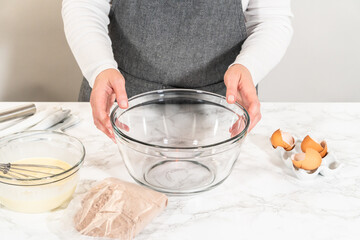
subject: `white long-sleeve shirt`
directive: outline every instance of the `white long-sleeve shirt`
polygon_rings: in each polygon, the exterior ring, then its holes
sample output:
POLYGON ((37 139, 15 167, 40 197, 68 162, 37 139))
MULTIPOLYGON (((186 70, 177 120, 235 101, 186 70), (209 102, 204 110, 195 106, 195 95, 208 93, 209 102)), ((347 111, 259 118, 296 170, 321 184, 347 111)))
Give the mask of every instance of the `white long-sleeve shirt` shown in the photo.
MULTIPOLYGON (((242 45, 242 49, 233 64, 242 64, 250 71, 255 85, 259 83, 282 58, 291 40, 292 34, 290 0, 242 0, 242 4, 246 22, 248 37, 242 45)), ((65 34, 70 47, 85 78, 89 81, 89 84, 92 88, 97 75, 101 72, 106 69, 112 68, 117 69, 117 64, 113 56, 111 44, 111 40, 108 34, 108 30, 110 5, 110 0, 63 0, 62 13, 64 24, 65 34)))

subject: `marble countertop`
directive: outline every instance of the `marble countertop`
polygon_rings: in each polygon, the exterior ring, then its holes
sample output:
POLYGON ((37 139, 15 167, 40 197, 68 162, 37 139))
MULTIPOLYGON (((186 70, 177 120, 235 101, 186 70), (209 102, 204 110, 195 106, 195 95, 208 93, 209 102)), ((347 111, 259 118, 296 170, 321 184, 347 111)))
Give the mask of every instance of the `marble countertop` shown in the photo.
MULTIPOLYGON (((360 154, 360 103, 262 103, 263 118, 259 124, 248 136, 243 145, 240 159, 236 164, 232 173, 224 183, 210 191, 189 197, 170 197, 167 209, 141 232, 135 239, 139 240, 242 239, 329 239, 360 239, 360 154), (269 141, 271 135, 278 127, 299 136, 304 136, 309 133, 324 137, 327 141, 329 150, 334 152, 344 166, 332 177, 319 177, 312 181, 302 181, 293 176, 273 149, 269 141)), ((93 182, 110 176, 133 182, 126 170, 116 145, 97 129, 92 123, 91 110, 89 103, 39 103, 38 107, 59 106, 71 109, 73 113, 83 119, 80 124, 68 130, 68 134, 78 137, 85 146, 87 153, 80 175, 81 180, 74 196, 76 196, 86 191, 93 182)), ((62 209, 42 214, 21 214, 0 208, 0 239, 12 240, 43 239, 49 240, 72 239, 71 237, 64 238, 59 232, 67 232, 60 227, 64 217, 62 209)), ((1 109, 16 103, 0 103, 1 109)))

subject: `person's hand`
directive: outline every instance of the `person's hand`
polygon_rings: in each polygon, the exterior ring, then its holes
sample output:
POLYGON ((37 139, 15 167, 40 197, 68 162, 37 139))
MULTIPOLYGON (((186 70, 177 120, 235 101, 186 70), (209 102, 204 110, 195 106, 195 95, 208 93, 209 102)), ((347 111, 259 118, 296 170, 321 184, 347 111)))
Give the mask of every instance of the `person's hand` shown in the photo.
POLYGON ((125 109, 128 107, 128 101, 126 92, 125 87, 125 79, 119 71, 115 69, 106 69, 97 76, 91 93, 90 100, 94 122, 97 128, 103 132, 108 136, 115 142, 115 138, 111 124, 109 116, 111 108, 116 98, 118 104, 120 108, 125 109))
POLYGON ((224 76, 224 81, 227 88, 226 95, 227 102, 231 104, 236 101, 244 107, 248 112, 250 116, 250 121, 249 132, 259 122, 261 118, 260 107, 260 103, 256 93, 256 89, 253 83, 251 75, 248 69, 244 66, 240 64, 235 64, 229 68, 226 72, 224 76))

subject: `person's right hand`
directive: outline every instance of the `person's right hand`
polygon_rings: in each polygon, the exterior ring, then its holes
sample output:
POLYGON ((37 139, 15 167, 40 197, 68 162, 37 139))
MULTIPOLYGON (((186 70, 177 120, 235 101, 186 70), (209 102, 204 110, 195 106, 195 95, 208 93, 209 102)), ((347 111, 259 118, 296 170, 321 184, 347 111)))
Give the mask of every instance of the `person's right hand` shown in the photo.
POLYGON ((113 130, 111 124, 109 116, 111 108, 116 98, 118 104, 120 108, 125 109, 128 107, 128 100, 125 88, 125 80, 121 73, 116 69, 106 69, 99 74, 96 78, 95 81, 90 98, 90 100, 94 122, 97 128, 103 132, 115 142, 115 138, 113 130))

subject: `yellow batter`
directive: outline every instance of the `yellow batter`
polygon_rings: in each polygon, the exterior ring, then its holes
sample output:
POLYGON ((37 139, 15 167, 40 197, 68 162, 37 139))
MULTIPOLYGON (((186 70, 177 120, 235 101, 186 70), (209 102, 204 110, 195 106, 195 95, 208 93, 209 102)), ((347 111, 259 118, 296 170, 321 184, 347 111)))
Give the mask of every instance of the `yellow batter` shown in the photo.
MULTIPOLYGON (((8 208, 17 211, 31 213, 48 211, 59 206, 72 196, 77 184, 77 173, 72 172, 63 174, 57 177, 53 177, 35 181, 27 181, 23 182, 11 180, 5 181, 9 183, 22 184, 19 186, 4 184, 0 184, 0 203, 8 208)), ((22 159, 11 163, 14 164, 36 164, 56 166, 60 167, 66 170, 70 169, 71 165, 64 161, 58 159, 48 158, 29 158, 27 159, 22 159)), ((64 170, 59 169, 55 169, 35 167, 26 167, 26 169, 48 173, 50 174, 46 174, 26 171, 16 170, 18 172, 32 176, 28 178, 20 175, 16 178, 22 178, 26 179, 33 178, 41 178, 50 176, 64 172, 64 170)), ((5 176, 10 177, 10 176, 0 172, 0 176, 5 176)))

